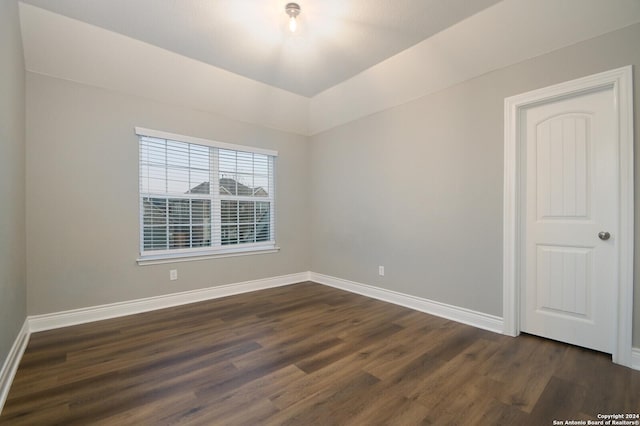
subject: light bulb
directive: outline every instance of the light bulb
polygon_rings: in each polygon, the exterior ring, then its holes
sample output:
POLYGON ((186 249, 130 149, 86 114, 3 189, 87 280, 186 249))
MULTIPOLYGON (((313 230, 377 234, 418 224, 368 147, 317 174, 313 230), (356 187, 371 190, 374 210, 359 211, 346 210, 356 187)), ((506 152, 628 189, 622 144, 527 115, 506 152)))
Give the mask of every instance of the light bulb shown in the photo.
POLYGON ((296 17, 300 14, 301 8, 297 3, 288 3, 285 7, 285 11, 289 18, 289 28, 291 32, 295 32, 297 28, 297 24, 296 17))

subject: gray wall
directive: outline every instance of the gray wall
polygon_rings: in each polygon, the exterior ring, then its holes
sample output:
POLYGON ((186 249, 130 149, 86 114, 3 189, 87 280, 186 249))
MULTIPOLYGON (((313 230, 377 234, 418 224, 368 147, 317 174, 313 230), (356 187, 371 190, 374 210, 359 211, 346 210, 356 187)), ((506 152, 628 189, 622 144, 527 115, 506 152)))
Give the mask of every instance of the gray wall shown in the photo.
MULTIPOLYGON (((500 316, 502 312, 503 102, 505 97, 591 74, 631 64, 635 65, 635 135, 640 124, 640 82, 637 76, 640 68, 640 24, 612 33, 484 75, 448 89, 314 136, 311 140, 312 236, 312 271, 318 272, 500 316), (377 265, 385 265, 385 278, 377 275, 377 265)), ((636 230, 634 343, 640 345, 640 225, 636 230)), ((640 173, 636 170, 636 220, 640 215, 640 173)), ((636 164, 640 154, 640 146, 636 137, 636 164)))
POLYGON ((306 271, 310 270, 308 159, 308 143, 305 137, 268 129, 199 112, 27 72, 27 203, 28 311, 30 315, 60 311, 306 271), (279 150, 276 174, 277 243, 282 249, 277 253, 160 265, 138 266, 136 262, 139 244, 138 189, 138 145, 133 126, 143 127, 237 144, 242 144, 279 150), (178 269, 179 280, 169 282, 169 269, 178 269))
MULTIPOLYGON (((310 270, 501 316, 502 312, 502 248, 503 98, 566 80, 630 64, 640 66, 640 24, 472 79, 448 89, 309 138, 276 131, 207 114, 38 75, 27 72, 27 195, 28 314, 40 314, 310 270), (278 241, 283 251, 274 254, 142 267, 135 265, 138 245, 137 150, 134 125, 235 143, 259 146, 280 150, 277 181, 278 241), (168 269, 178 267, 180 280, 168 281, 168 269), (386 266, 386 277, 377 276, 377 265, 386 266)), ((640 347, 640 312, 635 311, 634 343, 640 347)), ((640 217, 640 173, 636 173, 636 213, 640 217)), ((636 258, 636 283, 640 282, 640 254, 636 258)), ((640 290, 636 284, 635 307, 640 306, 640 290)), ((634 97, 637 101, 640 85, 636 77, 634 97)), ((640 110, 636 105, 636 135, 640 110)), ((640 248, 640 229, 635 238, 640 248)))
POLYGON ((0 191, 0 366, 2 365, 26 317, 25 241, 25 96, 24 63, 18 13, 17 0, 1 0, 0 5, 0 191))

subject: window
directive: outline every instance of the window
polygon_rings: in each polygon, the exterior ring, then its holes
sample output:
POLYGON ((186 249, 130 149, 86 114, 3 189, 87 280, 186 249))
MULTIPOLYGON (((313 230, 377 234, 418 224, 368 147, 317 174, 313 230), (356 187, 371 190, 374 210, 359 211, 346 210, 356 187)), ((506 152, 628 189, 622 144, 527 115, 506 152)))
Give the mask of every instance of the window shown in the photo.
POLYGON ((224 254, 276 249, 274 227, 275 220, 274 201, 274 160, 277 152, 204 140, 146 129, 135 128, 139 138, 140 245, 141 261, 194 256, 212 256, 224 254))

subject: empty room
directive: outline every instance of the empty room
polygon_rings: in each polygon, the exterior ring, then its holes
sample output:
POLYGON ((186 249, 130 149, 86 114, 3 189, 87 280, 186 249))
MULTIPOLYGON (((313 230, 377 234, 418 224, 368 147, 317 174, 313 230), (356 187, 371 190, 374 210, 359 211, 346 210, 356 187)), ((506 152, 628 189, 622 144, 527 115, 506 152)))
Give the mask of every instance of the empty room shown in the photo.
POLYGON ((638 218, 640 214, 639 132, 640 0, 0 0, 0 425, 420 425, 640 425, 640 260, 638 218))

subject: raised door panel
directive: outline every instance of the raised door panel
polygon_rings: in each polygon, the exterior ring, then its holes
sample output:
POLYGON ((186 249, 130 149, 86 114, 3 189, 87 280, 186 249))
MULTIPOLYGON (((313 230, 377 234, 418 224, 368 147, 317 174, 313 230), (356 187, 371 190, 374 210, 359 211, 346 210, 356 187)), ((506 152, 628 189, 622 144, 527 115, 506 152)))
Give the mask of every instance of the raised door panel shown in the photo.
POLYGON ((588 134, 589 136, 590 117, 586 115, 569 114, 548 119, 537 125, 536 134, 536 154, 537 162, 536 166, 537 182, 537 220, 562 219, 585 219, 589 217, 589 178, 588 173, 589 145, 588 134))
POLYGON ((585 248, 550 246, 537 246, 536 305, 539 313, 551 313, 555 315, 564 315, 587 320, 591 319, 591 311, 590 307, 592 298, 590 279, 592 264, 591 248, 585 248))

